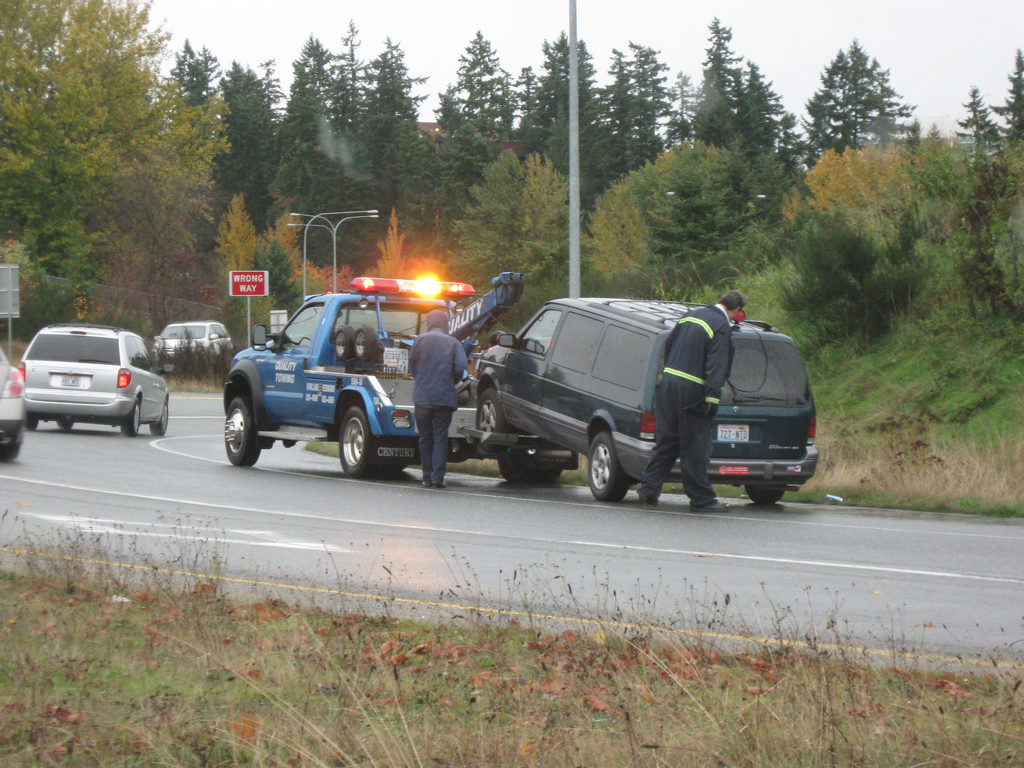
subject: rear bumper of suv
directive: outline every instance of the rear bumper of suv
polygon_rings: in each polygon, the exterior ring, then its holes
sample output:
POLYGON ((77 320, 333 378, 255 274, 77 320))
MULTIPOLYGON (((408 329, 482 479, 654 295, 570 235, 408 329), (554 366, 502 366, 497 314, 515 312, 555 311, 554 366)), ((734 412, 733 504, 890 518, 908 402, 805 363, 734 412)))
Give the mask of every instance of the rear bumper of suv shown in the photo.
POLYGON ((742 486, 749 485, 760 485, 780 487, 787 486, 798 486, 807 482, 815 473, 819 456, 816 446, 808 444, 805 456, 801 459, 751 460, 724 459, 712 458, 709 473, 709 480, 714 484, 742 486))
MULTIPOLYGON (((819 457, 818 449, 813 445, 808 445, 804 457, 795 459, 725 459, 712 457, 709 470, 709 479, 712 484, 741 486, 752 485, 780 487, 795 487, 806 483, 815 473, 819 457)), ((647 463, 647 459, 654 445, 652 441, 642 441, 628 438, 616 432, 615 437, 617 453, 624 470, 629 476, 639 480, 647 463)), ((681 477, 677 460, 668 478, 669 482, 678 482, 681 477)))

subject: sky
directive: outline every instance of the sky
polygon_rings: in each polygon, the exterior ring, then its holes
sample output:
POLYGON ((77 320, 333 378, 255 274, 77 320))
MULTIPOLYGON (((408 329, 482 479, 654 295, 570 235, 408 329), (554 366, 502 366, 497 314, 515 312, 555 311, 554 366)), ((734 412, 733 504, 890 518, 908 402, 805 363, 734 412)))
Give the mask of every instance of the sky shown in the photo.
MULTIPOLYGON (((1019 0, 815 0, 707 0, 701 4, 679 0, 576 0, 577 39, 586 44, 600 84, 606 83, 613 49, 628 53, 630 43, 653 48, 669 69, 670 83, 680 71, 699 87, 708 39, 708 27, 714 18, 732 30, 732 52, 757 66, 782 99, 784 107, 799 118, 806 117, 805 104, 820 86, 822 73, 841 50, 848 50, 854 40, 890 74, 890 84, 914 110, 925 132, 934 124, 946 133, 956 130, 955 122, 965 117, 970 87, 977 86, 987 104, 1000 107, 1006 101, 1017 49, 1024 49, 1024 3, 1019 0)), ((367 63, 381 53, 388 38, 402 49, 410 76, 429 78, 412 93, 424 97, 419 119, 432 122, 440 93, 456 82, 459 59, 479 30, 497 54, 502 67, 514 77, 526 66, 542 71, 543 44, 570 30, 569 0, 519 0, 503 3, 480 0, 369 0, 359 3, 336 0, 294 0, 272 3, 261 0, 151 0, 151 27, 170 33, 170 54, 180 53, 187 39, 196 51, 207 48, 226 70, 234 61, 258 71, 263 61, 276 60, 275 72, 287 94, 293 63, 311 35, 332 52, 338 52, 351 20, 358 30, 358 58, 367 63)))

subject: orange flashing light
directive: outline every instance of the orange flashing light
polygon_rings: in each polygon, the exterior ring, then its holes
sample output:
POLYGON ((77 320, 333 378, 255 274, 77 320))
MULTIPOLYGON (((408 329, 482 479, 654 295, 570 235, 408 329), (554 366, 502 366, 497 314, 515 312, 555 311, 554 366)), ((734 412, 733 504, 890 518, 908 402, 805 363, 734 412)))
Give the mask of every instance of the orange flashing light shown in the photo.
POLYGON ((475 294, 473 287, 470 283, 438 281, 430 276, 413 280, 364 276, 355 278, 350 281, 350 287, 357 292, 372 293, 390 293, 414 295, 426 298, 432 298, 440 296, 463 296, 475 294))

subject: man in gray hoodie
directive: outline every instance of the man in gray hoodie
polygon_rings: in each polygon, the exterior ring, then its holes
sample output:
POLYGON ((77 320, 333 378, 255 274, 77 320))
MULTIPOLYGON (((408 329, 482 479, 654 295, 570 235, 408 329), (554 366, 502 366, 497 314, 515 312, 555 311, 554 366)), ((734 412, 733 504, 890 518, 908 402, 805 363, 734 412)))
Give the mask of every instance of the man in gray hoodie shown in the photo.
POLYGON ((425 325, 427 330, 415 338, 410 357, 410 370, 415 380, 413 396, 421 459, 423 485, 427 487, 446 488, 445 476, 448 451, 448 432, 457 403, 456 385, 466 371, 467 359, 461 343, 449 334, 449 321, 447 312, 437 308, 426 315, 425 325))

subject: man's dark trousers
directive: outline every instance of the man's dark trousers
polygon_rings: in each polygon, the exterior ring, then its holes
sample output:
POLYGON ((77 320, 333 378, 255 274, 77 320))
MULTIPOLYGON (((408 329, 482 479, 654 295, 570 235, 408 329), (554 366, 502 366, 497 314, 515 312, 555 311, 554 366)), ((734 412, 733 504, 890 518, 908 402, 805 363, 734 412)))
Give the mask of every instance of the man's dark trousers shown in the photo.
POLYGON ((676 458, 680 459, 683 488, 692 506, 703 506, 715 501, 716 497, 708 478, 709 459, 711 451, 713 418, 706 413, 701 389, 679 377, 665 373, 656 390, 655 414, 656 418, 656 444, 644 472, 638 491, 641 496, 656 500, 676 458))
POLYGON ((443 482, 445 475, 448 450, 448 433, 455 409, 451 407, 415 404, 416 423, 419 434, 419 444, 423 477, 423 482, 438 483, 443 482))

